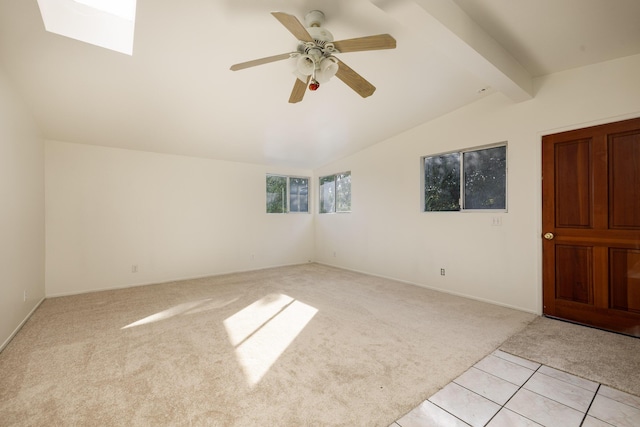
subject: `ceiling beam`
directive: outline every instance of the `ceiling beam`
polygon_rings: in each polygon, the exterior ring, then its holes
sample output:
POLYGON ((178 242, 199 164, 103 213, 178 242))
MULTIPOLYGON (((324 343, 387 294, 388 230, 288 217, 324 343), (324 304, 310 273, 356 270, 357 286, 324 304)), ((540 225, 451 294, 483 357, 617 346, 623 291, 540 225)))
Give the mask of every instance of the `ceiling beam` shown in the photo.
POLYGON ((515 102, 525 101, 533 98, 533 90, 532 77, 513 56, 490 36, 478 25, 452 0, 370 0, 378 7, 426 41, 439 49, 452 60, 486 82, 492 88, 501 92, 515 102))

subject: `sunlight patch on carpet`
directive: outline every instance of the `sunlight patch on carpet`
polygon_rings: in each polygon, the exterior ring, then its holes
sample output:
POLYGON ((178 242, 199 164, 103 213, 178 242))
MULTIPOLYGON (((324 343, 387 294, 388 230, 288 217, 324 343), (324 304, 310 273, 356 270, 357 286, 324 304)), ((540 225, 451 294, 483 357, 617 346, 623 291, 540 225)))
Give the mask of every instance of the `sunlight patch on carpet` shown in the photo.
POLYGON ((170 308, 153 314, 124 326, 120 329, 125 329, 157 322, 171 318, 178 315, 193 314, 209 310, 223 307, 236 301, 238 298, 222 301, 209 298, 206 299, 179 304, 170 308))
POLYGON ((248 384, 251 388, 256 385, 305 327, 319 310, 283 294, 270 294, 246 307, 223 321, 231 344, 235 347, 236 357, 245 375, 248 384))

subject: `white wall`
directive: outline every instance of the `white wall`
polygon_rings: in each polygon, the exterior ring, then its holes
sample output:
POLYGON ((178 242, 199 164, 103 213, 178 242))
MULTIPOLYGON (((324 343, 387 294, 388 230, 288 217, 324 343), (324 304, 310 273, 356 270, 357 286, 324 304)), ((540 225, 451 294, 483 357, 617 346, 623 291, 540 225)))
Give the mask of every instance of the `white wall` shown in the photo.
MULTIPOLYGON (((49 141, 45 145, 45 171, 46 193, 42 195, 42 146, 31 123, 22 116, 16 118, 11 96, 2 96, 0 119, 11 126, 2 126, 2 199, 16 201, 2 218, 3 238, 3 290, 10 295, 2 300, 3 337, 7 336, 42 295, 42 250, 42 196, 46 205, 46 295, 54 296, 303 262, 310 260, 380 275, 535 312, 541 312, 540 221, 540 138, 544 134, 640 115, 640 55, 544 77, 536 81, 536 98, 516 105, 498 93, 342 160, 313 171, 315 184, 319 175, 352 170, 353 213, 330 215, 266 215, 265 211, 265 172, 311 176, 311 170, 273 170, 262 166, 49 141), (509 142, 509 213, 422 213, 420 209, 420 156, 503 141, 509 142), (32 286, 31 303, 17 308, 24 286, 32 286), (501 227, 491 226, 494 215, 502 218, 501 227), (439 276, 440 268, 446 268, 447 276, 439 276)), ((5 82, 0 80, 0 96, 9 91, 5 82)))
POLYGON ((263 166, 50 141, 46 141, 46 294, 50 296, 78 293, 291 264, 303 263, 313 259, 314 217, 310 214, 265 214, 265 173, 277 173, 310 176, 312 171, 298 170, 274 170, 263 166), (138 272, 132 272, 132 265, 138 265, 138 272))
POLYGON ((43 141, 33 120, 19 97, 12 89, 4 72, 0 69, 0 267, 0 349, 4 348, 9 340, 45 295, 44 281, 44 154, 43 141), (24 298, 25 290, 27 295, 26 302, 24 298))
POLYGON ((536 95, 532 101, 514 104, 500 94, 495 94, 431 122, 422 125, 354 155, 314 171, 317 176, 347 170, 352 172, 352 214, 319 215, 316 219, 316 261, 402 280, 420 285, 539 313, 542 307, 541 262, 541 189, 541 135, 622 119, 640 116, 640 54, 544 77, 535 81, 536 95), (508 213, 422 213, 420 205, 420 156, 508 140, 508 213), (491 226, 494 215, 502 218, 502 226, 491 226), (446 276, 440 276, 440 268, 446 268, 446 276))

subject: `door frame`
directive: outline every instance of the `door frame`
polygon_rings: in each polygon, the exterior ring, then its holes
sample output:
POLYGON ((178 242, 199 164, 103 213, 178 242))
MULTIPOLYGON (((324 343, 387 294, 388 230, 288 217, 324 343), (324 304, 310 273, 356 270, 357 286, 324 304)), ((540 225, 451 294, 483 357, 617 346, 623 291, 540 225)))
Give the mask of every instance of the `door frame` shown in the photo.
POLYGON ((543 248, 542 203, 542 176, 543 172, 542 157, 542 142, 544 136, 596 126, 603 125, 615 122, 638 118, 640 117, 640 112, 636 112, 617 116, 602 118, 586 122, 580 122, 569 125, 546 129, 537 132, 536 137, 537 144, 536 157, 536 172, 535 176, 536 182, 536 219, 536 231, 535 235, 536 241, 537 252, 536 260, 537 266, 536 270, 537 274, 536 311, 538 315, 544 316, 543 309, 544 302, 543 297, 543 248))

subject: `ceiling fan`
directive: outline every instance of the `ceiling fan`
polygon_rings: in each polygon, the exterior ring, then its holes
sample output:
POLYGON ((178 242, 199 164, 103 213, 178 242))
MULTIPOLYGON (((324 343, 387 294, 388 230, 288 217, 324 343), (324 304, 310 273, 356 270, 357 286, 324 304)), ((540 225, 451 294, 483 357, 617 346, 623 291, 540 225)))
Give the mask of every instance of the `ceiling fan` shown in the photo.
POLYGON ((233 65, 229 68, 234 71, 291 58, 296 58, 296 80, 289 99, 290 104, 302 101, 307 87, 313 91, 317 90, 321 84, 326 82, 335 75, 363 98, 372 95, 376 89, 374 86, 334 55, 340 53, 387 49, 395 49, 396 41, 390 34, 381 34, 338 41, 334 41, 331 33, 322 26, 325 19, 323 12, 316 10, 312 10, 305 17, 306 28, 295 16, 280 12, 272 12, 273 16, 293 34, 299 41, 296 51, 249 61, 233 65))

